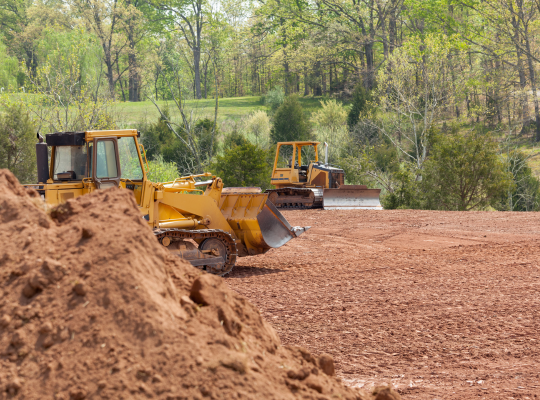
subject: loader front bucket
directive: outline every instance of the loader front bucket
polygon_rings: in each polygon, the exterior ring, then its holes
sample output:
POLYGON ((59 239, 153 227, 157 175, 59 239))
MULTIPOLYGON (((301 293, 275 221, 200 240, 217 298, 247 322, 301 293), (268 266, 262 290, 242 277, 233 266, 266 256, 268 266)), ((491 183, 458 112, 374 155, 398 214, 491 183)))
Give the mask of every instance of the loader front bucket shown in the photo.
POLYGON ((257 217, 262 236, 267 245, 272 248, 278 248, 282 246, 290 240, 299 236, 311 227, 292 227, 279 211, 268 199, 265 205, 257 217))
POLYGON ((305 232, 309 227, 292 227, 286 219, 268 199, 268 194, 244 193, 222 193, 221 197, 220 208, 228 223, 242 243, 244 252, 240 250, 238 256, 262 254, 272 248, 278 248, 305 232))
POLYGON ((338 209, 363 209, 382 210, 383 208, 380 202, 380 195, 381 189, 368 189, 364 186, 343 185, 336 189, 324 189, 323 194, 323 209, 327 210, 338 209))

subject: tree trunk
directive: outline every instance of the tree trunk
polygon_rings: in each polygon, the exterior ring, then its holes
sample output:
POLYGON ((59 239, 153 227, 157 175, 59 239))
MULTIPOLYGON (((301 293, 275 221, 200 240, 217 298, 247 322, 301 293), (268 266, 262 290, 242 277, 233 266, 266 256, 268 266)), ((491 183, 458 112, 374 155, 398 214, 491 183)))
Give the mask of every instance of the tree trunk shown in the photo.
POLYGON ((366 59, 366 68, 365 79, 364 83, 367 90, 372 90, 374 86, 374 64, 373 43, 371 42, 364 44, 365 55, 366 59))
POLYGON ((304 96, 308 96, 309 95, 309 91, 308 76, 307 68, 304 64, 304 96))
POLYGON ((139 74, 137 62, 136 49, 135 26, 133 25, 137 22, 131 17, 128 22, 128 26, 127 31, 129 50, 128 59, 129 81, 129 102, 135 102, 140 101, 140 92, 139 74))
POLYGON ((392 54, 396 46, 397 38, 397 29, 396 16, 396 12, 395 7, 389 15, 389 21, 388 25, 389 35, 389 53, 392 54))
MULTIPOLYGON (((123 101, 126 102, 126 97, 125 95, 123 83, 121 78, 120 77, 119 65, 120 64, 116 63, 117 68, 118 80, 120 84, 122 95, 123 101)), ((129 97, 129 92, 128 95, 129 97)))
MULTIPOLYGON (((283 62, 283 66, 285 75, 285 85, 284 92, 285 90, 285 95, 289 95, 290 93, 290 73, 289 64, 286 60, 283 62)), ((284 51, 285 55, 286 57, 286 53, 284 51)))
POLYGON ((110 97, 114 100, 115 98, 115 90, 114 69, 114 65, 111 59, 111 55, 109 51, 106 51, 105 46, 104 48, 105 51, 104 56, 104 60, 107 70, 106 75, 108 83, 110 97))
POLYGON ((192 50, 193 51, 194 63, 194 94, 196 99, 201 99, 202 95, 201 94, 201 88, 200 65, 200 47, 198 46, 194 46, 192 50))
POLYGON ((322 62, 318 61, 315 64, 315 82, 314 92, 314 96, 322 96, 321 81, 321 63, 322 62))
POLYGON ((129 102, 136 102, 140 101, 140 89, 137 62, 136 56, 134 50, 130 52, 128 57, 129 69, 129 102))
POLYGON ((331 94, 333 90, 333 65, 331 64, 329 68, 329 90, 331 94))
POLYGON ((204 75, 204 98, 207 99, 207 78, 208 66, 209 58, 205 64, 204 75))

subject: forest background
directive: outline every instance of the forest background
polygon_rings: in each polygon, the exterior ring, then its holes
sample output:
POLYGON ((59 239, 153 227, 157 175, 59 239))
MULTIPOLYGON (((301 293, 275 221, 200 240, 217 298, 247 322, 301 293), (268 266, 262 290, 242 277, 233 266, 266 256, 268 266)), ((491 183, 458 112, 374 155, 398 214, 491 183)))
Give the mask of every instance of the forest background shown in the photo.
POLYGON ((330 162, 345 169, 347 182, 381 188, 384 208, 416 208, 461 210, 484 209, 535 211, 540 208, 540 160, 536 147, 540 139, 540 110, 538 71, 540 60, 540 0, 263 0, 1 0, 0 5, 0 167, 12 169, 22 182, 35 182, 34 133, 121 128, 139 128, 150 161, 151 179, 166 181, 182 175, 209 170, 221 176, 227 186, 260 186, 267 189, 277 140, 318 140, 330 144, 330 162))

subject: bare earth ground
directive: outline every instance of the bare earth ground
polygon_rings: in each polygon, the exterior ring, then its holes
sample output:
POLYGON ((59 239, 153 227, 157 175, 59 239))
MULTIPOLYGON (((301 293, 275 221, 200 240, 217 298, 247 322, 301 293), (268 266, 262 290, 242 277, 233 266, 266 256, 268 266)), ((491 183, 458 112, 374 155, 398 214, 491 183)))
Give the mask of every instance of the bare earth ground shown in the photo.
POLYGON ((335 357, 339 376, 349 385, 368 389, 375 384, 391 382, 406 399, 532 399, 540 397, 540 311, 540 213, 397 211, 332 211, 311 210, 283 212, 292 225, 313 226, 307 233, 283 247, 261 256, 240 259, 227 281, 231 288, 250 299, 277 330, 283 343, 303 346, 316 353, 327 352, 335 357))

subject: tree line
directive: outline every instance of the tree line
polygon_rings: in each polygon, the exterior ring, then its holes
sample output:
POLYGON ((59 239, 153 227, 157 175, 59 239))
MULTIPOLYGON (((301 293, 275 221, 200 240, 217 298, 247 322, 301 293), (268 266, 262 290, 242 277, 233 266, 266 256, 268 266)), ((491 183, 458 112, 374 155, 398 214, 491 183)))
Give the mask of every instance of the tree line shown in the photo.
POLYGON ((26 88, 37 78, 39 67, 47 64, 50 53, 76 44, 85 50, 79 57, 81 73, 89 69, 97 70, 99 77, 81 76, 81 80, 103 78, 109 98, 125 101, 140 101, 150 97, 170 100, 175 94, 190 98, 228 97, 265 94, 274 87, 283 87, 285 94, 349 96, 359 81, 369 91, 378 85, 378 73, 383 69, 390 73, 394 67, 390 60, 395 51, 408 44, 422 49, 431 35, 454 43, 446 55, 448 64, 441 73, 446 74, 449 85, 446 89, 456 101, 446 111, 456 117, 466 116, 471 122, 517 123, 526 134, 530 129, 540 141, 540 107, 537 94, 538 45, 537 41, 540 6, 537 0, 426 0, 316 0, 311 2, 286 0, 252 1, 222 0, 215 2, 207 0, 60 0, 48 1, 4 0, 0 6, 1 46, 2 61, 0 80, 1 87, 26 88))
POLYGON ((431 208, 448 203, 434 182, 452 182, 443 171, 483 171, 475 187, 488 177, 479 202, 473 189, 454 187, 453 193, 461 192, 462 201, 446 208, 537 209, 538 186, 529 164, 532 144, 540 140, 540 109, 537 86, 539 1, 531 0, 458 1, 454 0, 317 0, 313 2, 282 0, 240 2, 232 0, 56 0, 49 1, 5 0, 0 5, 0 100, 8 112, 3 125, 12 132, 17 117, 40 132, 118 128, 116 102, 152 101, 160 114, 158 121, 142 122, 143 139, 150 158, 167 174, 198 172, 210 168, 228 176, 232 183, 266 185, 268 170, 254 173, 255 181, 241 171, 228 168, 236 157, 257 154, 243 169, 267 166, 276 140, 315 139, 331 143, 331 159, 345 168, 349 183, 364 183, 383 188, 387 207, 431 208), (235 121, 218 122, 220 97, 260 95, 262 108, 235 121), (215 99, 213 118, 198 118, 186 105, 186 99, 215 99), (322 108, 307 116, 297 97, 320 98, 322 108), (442 163, 449 155, 464 162, 460 168, 455 160, 442 169, 432 163, 442 163), (423 195, 438 192, 438 201, 423 195))

